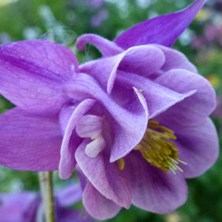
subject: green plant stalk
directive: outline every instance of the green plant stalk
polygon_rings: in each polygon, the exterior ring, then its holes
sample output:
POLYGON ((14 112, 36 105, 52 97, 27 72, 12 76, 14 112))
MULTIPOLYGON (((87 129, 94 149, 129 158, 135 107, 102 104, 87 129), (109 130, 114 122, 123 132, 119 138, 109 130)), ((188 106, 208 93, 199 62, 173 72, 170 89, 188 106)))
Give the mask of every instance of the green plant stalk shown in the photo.
POLYGON ((54 204, 53 189, 53 185, 52 172, 48 171, 50 172, 39 172, 39 180, 41 192, 42 199, 44 211, 45 221, 48 222, 55 222, 55 215, 54 204))

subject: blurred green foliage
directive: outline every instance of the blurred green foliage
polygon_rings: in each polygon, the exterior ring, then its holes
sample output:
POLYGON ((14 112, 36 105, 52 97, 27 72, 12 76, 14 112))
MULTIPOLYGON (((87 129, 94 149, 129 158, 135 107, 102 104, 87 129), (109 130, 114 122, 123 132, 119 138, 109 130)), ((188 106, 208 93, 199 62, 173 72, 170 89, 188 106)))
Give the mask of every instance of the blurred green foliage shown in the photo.
MULTIPOLYGON (((192 2, 191 0, 178 1, 172 0, 146 0, 125 0, 121 1, 117 0, 108 0, 96 5, 93 0, 86 0, 82 1, 74 0, 61 1, 47 0, 19 0, 9 4, 2 4, 7 0, 0 2, 0 44, 25 39, 50 39, 56 42, 61 43, 75 50, 74 45, 76 38, 80 35, 84 33, 90 32, 99 34, 109 39, 113 39, 119 33, 123 30, 143 20, 160 14, 169 13, 182 8, 192 2)), ((119 222, 125 221, 130 222, 145 222, 149 221, 156 222, 190 222, 194 221, 207 222, 217 222, 222 221, 222 179, 221 175, 222 157, 219 157, 218 161, 208 172, 196 179, 188 181, 189 185, 189 195, 187 203, 175 212, 168 215, 157 215, 143 211, 134 207, 129 210, 122 210, 118 216, 108 221, 119 222)), ((184 52, 193 63, 198 67, 199 71, 209 79, 215 87, 221 105, 217 109, 213 118, 217 128, 220 139, 220 144, 222 144, 222 102, 222 67, 221 60, 222 56, 221 47, 216 41, 203 40, 204 32, 207 25, 217 26, 218 21, 222 21, 222 17, 217 9, 218 6, 217 1, 209 0, 206 8, 198 15, 196 19, 175 45, 176 48, 184 52), (194 44, 194 39, 203 41, 205 43, 198 46, 194 44)), ((6 192, 15 191, 23 189, 34 190, 38 190, 38 177, 36 173, 26 172, 18 172, 0 166, 0 192, 6 192)), ((80 61, 85 61, 98 56, 99 52, 90 46, 85 52, 78 52, 78 57, 80 61)), ((4 112, 13 106, 0 96, 0 112, 4 112)), ((64 185, 55 175, 55 182, 64 185)))

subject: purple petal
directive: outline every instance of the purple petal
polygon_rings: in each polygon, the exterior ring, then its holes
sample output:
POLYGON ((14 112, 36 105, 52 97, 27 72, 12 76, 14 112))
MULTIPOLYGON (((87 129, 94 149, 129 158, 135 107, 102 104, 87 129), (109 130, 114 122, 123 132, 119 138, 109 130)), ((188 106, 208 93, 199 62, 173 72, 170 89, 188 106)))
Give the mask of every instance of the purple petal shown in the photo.
POLYGON ((101 195, 92 185, 88 182, 84 190, 83 195, 83 203, 85 208, 90 215, 95 218, 99 220, 103 220, 112 218, 113 217, 120 211, 120 207, 114 203, 110 200, 101 195))
POLYGON ((110 56, 115 55, 123 51, 122 50, 122 49, 113 42, 98 35, 92 34, 83 34, 85 35, 81 35, 77 40, 76 45, 77 49, 81 50, 85 50, 85 45, 87 44, 91 44, 98 48, 103 55, 104 56, 110 56))
POLYGON ((188 178, 196 177, 198 176, 210 168, 215 162, 218 157, 219 148, 219 144, 217 134, 215 127, 210 119, 206 119, 198 125, 189 127, 184 127, 181 129, 176 131, 177 138, 176 144, 179 150, 179 155, 181 160, 185 161, 188 165, 180 165, 184 172, 184 176, 188 178))
POLYGON ((173 90, 179 93, 186 93, 192 90, 196 90, 196 93, 180 103, 178 103, 170 109, 168 110, 159 117, 158 118, 162 120, 167 119, 167 121, 172 123, 172 125, 177 125, 181 126, 181 124, 188 125, 193 125, 201 121, 205 118, 209 116, 215 108, 216 104, 216 97, 214 89, 211 85, 205 78, 200 75, 181 69, 176 69, 168 72, 159 77, 154 81, 173 90))
POLYGON ((76 133, 73 137, 72 136, 77 123, 78 123, 79 119, 93 106, 95 102, 96 101, 91 99, 87 99, 83 101, 82 101, 76 108, 70 117, 65 130, 64 135, 62 142, 61 149, 61 156, 59 166, 59 174, 61 178, 65 179, 69 178, 72 174, 76 163, 74 156, 74 153, 79 144, 80 141, 78 139, 76 133), (72 137, 72 141, 69 139, 72 137))
POLYGON ((60 206, 66 207, 71 205, 81 200, 82 194, 82 190, 79 184, 73 184, 61 189, 56 193, 56 199, 57 199, 60 206))
POLYGON ((148 112, 146 102, 142 97, 143 97, 139 91, 139 90, 135 92, 132 87, 132 92, 129 98, 131 103, 124 109, 118 104, 113 101, 99 86, 94 79, 89 76, 85 74, 79 74, 75 79, 74 84, 68 85, 67 90, 68 94, 74 99, 79 98, 77 99, 93 98, 97 99, 100 104, 102 105, 103 115, 105 115, 109 123, 110 127, 112 127, 110 135, 113 135, 113 140, 111 156, 111 163, 119 159, 124 156, 132 150, 141 140, 147 127, 148 117, 148 112))
POLYGON ((156 45, 154 46, 160 49, 161 49, 164 54, 165 58, 165 62, 161 69, 164 72, 166 72, 172 69, 184 69, 192 72, 197 73, 197 69, 196 68, 187 58, 184 54, 174 49, 166 47, 160 45, 156 45))
POLYGON ((37 194, 29 192, 23 192, 21 193, 9 193, 11 194, 5 193, 0 193, 0 221, 5 222, 15 222, 13 221, 20 222, 30 222, 35 220, 35 217, 38 206, 40 202, 40 200, 37 195, 37 194))
POLYGON ((121 171, 118 168, 118 163, 110 163, 108 156, 104 153, 100 154, 94 158, 89 158, 85 153, 84 149, 87 143, 87 140, 80 145, 76 151, 75 156, 79 167, 87 178, 98 191, 105 197, 114 202, 120 206, 127 208, 129 208, 131 201, 131 193, 129 185, 121 171))
POLYGON ((187 187, 185 181, 183 177, 180 173, 174 174, 170 172, 166 173, 158 169, 153 167, 143 159, 138 154, 132 153, 126 159, 126 169, 132 186, 133 200, 133 204, 138 207, 151 212, 159 213, 163 214, 168 213, 174 210, 180 206, 186 201, 187 195, 187 187))
POLYGON ((182 11, 175 13, 159 16, 155 18, 147 20, 132 27, 127 30, 115 39, 115 43, 119 46, 125 49, 132 47, 132 46, 148 44, 154 43, 162 45, 169 46, 173 45, 176 40, 192 21, 200 9, 201 9, 205 2, 205 0, 197 0, 191 5, 182 11))
POLYGON ((58 168, 58 164, 60 156, 59 153, 62 140, 62 136, 60 131, 60 127, 58 123, 57 117, 46 118, 48 117, 35 116, 28 113, 17 108, 11 110, 0 116, 0 126, 1 124, 0 133, 0 154, 0 163, 5 166, 14 169, 19 170, 44 171, 55 170, 58 168))
POLYGON ((35 112, 47 112, 52 113, 58 111, 62 105, 67 99, 63 91, 63 84, 75 74, 75 69, 77 69, 77 62, 74 55, 71 51, 64 47, 45 40, 33 40, 31 41, 23 41, 6 45, 0 47, 0 93, 13 103, 23 109, 35 112))
POLYGON ((57 214, 57 221, 60 222, 73 222, 71 221, 80 222, 95 222, 95 220, 90 217, 84 212, 71 209, 60 209, 58 213, 57 211, 58 216, 57 214))

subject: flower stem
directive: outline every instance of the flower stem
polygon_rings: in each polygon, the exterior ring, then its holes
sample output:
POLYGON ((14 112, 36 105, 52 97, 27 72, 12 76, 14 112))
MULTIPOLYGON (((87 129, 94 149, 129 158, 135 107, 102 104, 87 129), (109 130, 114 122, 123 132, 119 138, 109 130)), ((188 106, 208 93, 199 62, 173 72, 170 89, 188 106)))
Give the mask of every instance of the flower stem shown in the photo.
POLYGON ((55 216, 54 205, 53 188, 52 172, 39 172, 39 177, 40 187, 41 191, 42 199, 44 210, 45 221, 48 222, 55 222, 55 216))

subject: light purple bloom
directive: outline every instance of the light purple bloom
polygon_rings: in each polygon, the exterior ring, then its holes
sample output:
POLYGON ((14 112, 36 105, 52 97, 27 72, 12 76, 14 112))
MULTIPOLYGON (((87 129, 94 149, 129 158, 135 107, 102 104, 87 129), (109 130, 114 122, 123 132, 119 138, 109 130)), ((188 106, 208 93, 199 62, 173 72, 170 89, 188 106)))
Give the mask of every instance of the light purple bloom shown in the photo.
POLYGON ((54 170, 59 168, 60 176, 65 179, 71 176, 77 162, 83 189, 83 203, 87 211, 96 218, 101 219, 110 218, 117 214, 121 207, 129 208, 131 204, 149 211, 159 213, 167 213, 182 205, 185 201, 187 196, 187 189, 185 178, 196 177, 208 169, 215 161, 218 155, 218 141, 215 129, 211 121, 208 117, 215 108, 215 93, 208 81, 198 74, 196 69, 183 54, 173 49, 169 48, 192 20, 203 4, 204 0, 197 0, 190 7, 180 12, 155 18, 137 25, 122 34, 113 42, 96 35, 90 34, 81 36, 76 45, 81 51, 87 42, 93 44, 103 53, 103 58, 78 66, 76 59, 71 51, 63 47, 48 41, 25 41, 7 45, 0 47, 0 93, 17 106, 0 117, 0 154, 0 163, 8 167, 21 170, 54 170))
POLYGON ((217 118, 220 119, 221 119, 222 113, 222 95, 218 95, 217 98, 217 106, 212 115, 217 118))
POLYGON ((107 19, 109 14, 107 10, 108 9, 104 9, 102 10, 101 10, 95 15, 91 18, 91 25, 94 27, 98 27, 107 19))
MULTIPOLYGON (((44 221, 41 219, 43 216, 43 207, 40 195, 38 193, 29 191, 25 191, 18 193, 0 193, 0 221, 5 222, 27 222, 44 221)), ((73 185, 61 189, 60 191, 55 194, 55 206, 56 222, 68 222, 72 221, 81 222, 91 222, 93 221, 88 215, 84 214, 84 212, 80 210, 69 209, 67 208, 81 199, 81 188, 77 185, 73 185)))

